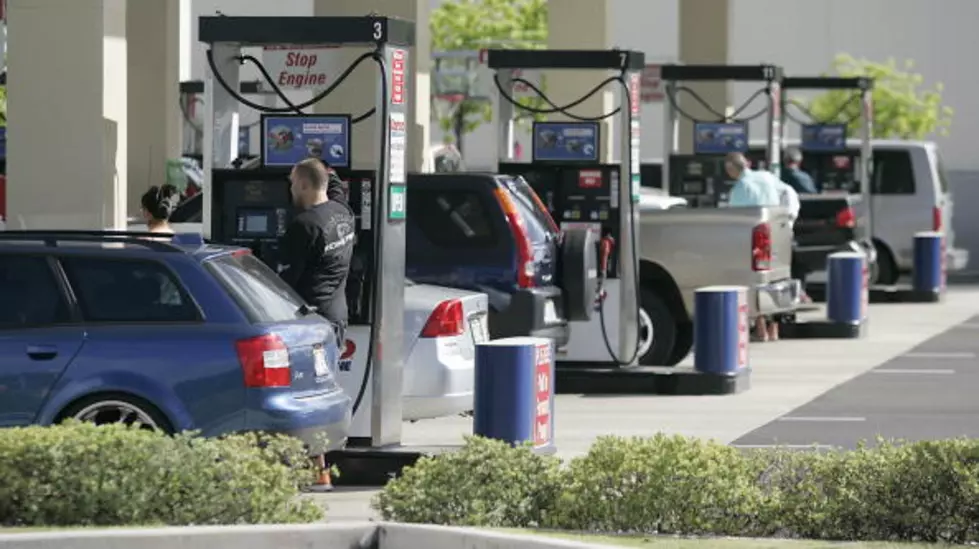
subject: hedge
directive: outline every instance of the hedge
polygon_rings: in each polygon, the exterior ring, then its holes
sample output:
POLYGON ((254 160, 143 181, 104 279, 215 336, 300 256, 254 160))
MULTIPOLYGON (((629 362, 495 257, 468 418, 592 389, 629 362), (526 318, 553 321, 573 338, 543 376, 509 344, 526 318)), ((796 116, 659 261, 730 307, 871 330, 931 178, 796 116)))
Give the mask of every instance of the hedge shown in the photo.
POLYGON ((979 440, 958 440, 906 443, 879 442, 877 446, 848 451, 739 450, 719 443, 677 436, 660 435, 649 438, 603 437, 584 455, 561 466, 555 458, 534 455, 529 449, 471 437, 460 452, 423 459, 391 482, 372 503, 385 520, 453 525, 556 529, 602 533, 627 533, 731 536, 965 543, 979 543, 979 440))
POLYGON ((322 507, 297 497, 301 488, 314 480, 302 443, 290 438, 249 434, 210 440, 189 434, 173 436, 121 425, 102 426, 73 422, 61 426, 0 429, 0 526, 36 527, 41 526, 187 525, 308 522, 323 519, 322 507))

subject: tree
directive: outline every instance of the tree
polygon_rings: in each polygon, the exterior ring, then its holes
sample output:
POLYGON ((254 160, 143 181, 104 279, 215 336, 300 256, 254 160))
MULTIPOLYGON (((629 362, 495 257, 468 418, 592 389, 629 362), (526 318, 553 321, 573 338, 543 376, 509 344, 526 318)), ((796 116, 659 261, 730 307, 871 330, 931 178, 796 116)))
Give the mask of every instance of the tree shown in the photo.
MULTIPOLYGON (((924 78, 919 74, 912 72, 914 65, 911 60, 906 60, 902 69, 893 58, 882 64, 842 54, 835 59, 834 68, 837 74, 844 77, 867 76, 874 78, 873 103, 873 136, 879 138, 923 139, 932 134, 947 135, 952 122, 953 110, 942 103, 943 86, 940 82, 929 88, 924 86, 924 78)), ((809 103, 808 109, 817 123, 849 123, 850 135, 860 135, 860 104, 858 99, 854 99, 855 92, 850 90, 832 90, 818 96, 809 103)))
MULTIPOLYGON (((546 45, 548 28, 546 0, 447 0, 432 12, 430 19, 430 27, 433 51, 478 50, 489 47, 507 47, 523 49, 543 49, 546 45)), ((485 101, 465 98, 457 105, 452 113, 439 117, 438 123, 444 134, 453 136, 457 147, 461 148, 462 137, 482 124, 491 121, 493 106, 485 101)), ((543 107, 543 101, 536 98, 519 99, 520 104, 536 108, 543 107)), ((519 119, 534 118, 526 113, 520 113, 519 119)))

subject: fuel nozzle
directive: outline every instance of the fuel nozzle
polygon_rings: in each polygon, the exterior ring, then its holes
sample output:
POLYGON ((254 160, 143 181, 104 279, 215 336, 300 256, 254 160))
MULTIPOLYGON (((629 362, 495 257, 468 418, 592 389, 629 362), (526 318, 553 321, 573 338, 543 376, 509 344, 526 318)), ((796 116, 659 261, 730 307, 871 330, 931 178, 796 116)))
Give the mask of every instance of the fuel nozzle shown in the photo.
POLYGON ((603 286, 608 274, 608 267, 612 252, 614 248, 615 242, 614 238, 609 235, 605 235, 599 242, 599 282, 595 305, 597 310, 601 309, 602 304, 607 296, 607 292, 603 286))
POLYGON ((606 278, 608 271, 609 262, 615 245, 615 240, 611 235, 606 235, 600 240, 599 249, 599 265, 602 279, 606 278))

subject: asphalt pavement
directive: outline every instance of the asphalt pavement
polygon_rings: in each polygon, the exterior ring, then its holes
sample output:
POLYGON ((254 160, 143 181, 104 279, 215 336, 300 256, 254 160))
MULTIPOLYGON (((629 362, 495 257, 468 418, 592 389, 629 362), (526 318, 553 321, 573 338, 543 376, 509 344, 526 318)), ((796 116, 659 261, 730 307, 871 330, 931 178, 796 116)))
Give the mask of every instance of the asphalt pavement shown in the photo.
POLYGON ((862 441, 873 443, 879 438, 912 441, 979 436, 979 315, 963 322, 866 372, 736 440, 733 445, 749 447, 763 447, 777 444, 789 447, 803 447, 812 446, 854 448, 862 441))

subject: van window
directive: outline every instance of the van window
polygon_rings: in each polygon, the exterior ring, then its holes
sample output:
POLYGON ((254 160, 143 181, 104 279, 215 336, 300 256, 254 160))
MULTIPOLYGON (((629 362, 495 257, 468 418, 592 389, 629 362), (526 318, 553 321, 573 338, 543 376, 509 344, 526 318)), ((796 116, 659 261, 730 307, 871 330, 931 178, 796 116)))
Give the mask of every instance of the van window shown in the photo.
POLYGON ((941 194, 948 194, 948 177, 945 168, 944 161, 940 153, 936 152, 936 156, 938 179, 941 194))
POLYGON ((875 150, 873 154, 874 162, 874 177, 876 194, 885 195, 913 195, 915 191, 915 185, 912 160, 909 152, 904 150, 875 150))

